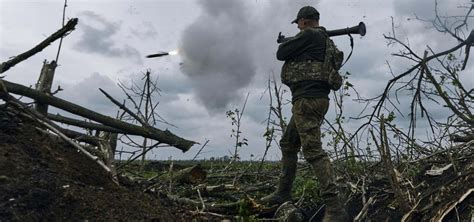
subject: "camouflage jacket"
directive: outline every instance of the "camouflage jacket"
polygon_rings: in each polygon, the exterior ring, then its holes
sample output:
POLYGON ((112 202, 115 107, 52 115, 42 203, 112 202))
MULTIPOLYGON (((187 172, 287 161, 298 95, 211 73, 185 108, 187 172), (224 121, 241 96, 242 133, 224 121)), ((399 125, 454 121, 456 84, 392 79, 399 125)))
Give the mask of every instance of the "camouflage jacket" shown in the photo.
MULTIPOLYGON (((291 72, 303 72, 309 69, 305 66, 316 66, 312 61, 323 62, 325 57, 326 43, 327 38, 325 34, 318 29, 322 29, 325 31, 324 27, 318 27, 313 29, 307 29, 300 32, 285 43, 280 44, 277 53, 277 59, 280 60, 285 61, 285 65, 282 69, 288 68, 288 64, 293 63, 299 64, 291 68, 291 72)), ((283 82, 289 86, 293 97, 293 103, 300 98, 310 97, 313 98, 328 98, 328 94, 330 93, 330 88, 326 81, 311 80, 301 82, 288 84, 283 82)))

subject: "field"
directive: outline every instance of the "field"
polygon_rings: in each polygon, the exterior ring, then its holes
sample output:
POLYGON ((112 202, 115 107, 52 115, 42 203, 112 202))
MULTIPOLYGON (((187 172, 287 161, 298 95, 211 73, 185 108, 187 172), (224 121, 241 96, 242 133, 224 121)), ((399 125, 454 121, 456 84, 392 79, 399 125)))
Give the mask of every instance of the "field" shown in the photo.
MULTIPOLYGON (((114 220, 187 221, 264 221, 279 220, 274 216, 279 206, 265 206, 258 203, 258 199, 274 190, 279 172, 279 162, 237 161, 232 163, 220 160, 180 161, 149 161, 142 167, 140 162, 132 162, 123 167, 124 161, 115 163, 121 173, 115 178, 68 144, 13 111, 1 106, 0 120, 0 221, 114 220)), ((344 193, 346 208, 353 218, 357 217, 362 221, 399 221, 404 217, 409 221, 427 221, 433 218, 441 218, 445 221, 468 221, 472 216, 474 200, 472 190, 474 180, 472 142, 451 152, 442 152, 410 164, 401 162, 397 166, 401 188, 410 200, 415 201, 410 212, 402 213, 392 191, 388 175, 379 162, 366 162, 344 161, 335 163, 339 177, 338 181, 344 193), (432 175, 426 173, 435 166, 445 166, 451 163, 456 164, 432 175)), ((293 191, 294 202, 291 213, 307 220, 318 221, 323 215, 324 210, 318 194, 318 181, 312 176, 311 169, 304 161, 300 161, 293 191)), ((277 212, 277 217, 289 217, 277 212)))

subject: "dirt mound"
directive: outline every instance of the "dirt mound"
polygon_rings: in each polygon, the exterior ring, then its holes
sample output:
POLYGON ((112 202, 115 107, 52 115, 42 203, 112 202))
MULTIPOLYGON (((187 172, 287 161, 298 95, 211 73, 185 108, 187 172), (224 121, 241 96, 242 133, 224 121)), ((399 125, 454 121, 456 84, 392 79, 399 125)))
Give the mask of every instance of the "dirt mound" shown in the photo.
POLYGON ((63 141, 47 134, 44 130, 22 117, 12 109, 6 109, 4 104, 0 108, 0 221, 31 221, 46 220, 50 221, 65 220, 83 220, 87 219, 102 220, 118 219, 127 221, 136 220, 174 221, 182 218, 184 214, 168 205, 165 208, 159 199, 147 195, 139 191, 131 191, 117 185, 112 180, 110 175, 94 162, 63 141))

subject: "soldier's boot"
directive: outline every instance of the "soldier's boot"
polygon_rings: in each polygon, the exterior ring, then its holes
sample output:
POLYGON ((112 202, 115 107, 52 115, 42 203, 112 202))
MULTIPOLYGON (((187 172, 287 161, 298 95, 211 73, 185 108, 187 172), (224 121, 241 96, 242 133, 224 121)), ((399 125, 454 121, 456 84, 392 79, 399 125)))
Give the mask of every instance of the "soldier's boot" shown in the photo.
POLYGON ((282 158, 282 169, 278 184, 278 189, 271 194, 260 199, 261 203, 270 205, 279 204, 292 200, 291 193, 293 182, 295 178, 296 171, 297 165, 297 154, 291 155, 286 155, 284 154, 282 158))
POLYGON ((308 161, 312 166, 315 174, 317 178, 321 185, 321 194, 322 198, 326 205, 325 215, 322 222, 345 222, 350 220, 344 206, 343 202, 339 199, 338 190, 335 181, 335 177, 334 170, 327 156, 326 157, 315 160, 308 161))
POLYGON ((347 222, 349 221, 349 217, 344 207, 344 202, 343 204, 337 196, 335 196, 331 198, 325 198, 325 202, 326 206, 325 213, 322 222, 347 222))

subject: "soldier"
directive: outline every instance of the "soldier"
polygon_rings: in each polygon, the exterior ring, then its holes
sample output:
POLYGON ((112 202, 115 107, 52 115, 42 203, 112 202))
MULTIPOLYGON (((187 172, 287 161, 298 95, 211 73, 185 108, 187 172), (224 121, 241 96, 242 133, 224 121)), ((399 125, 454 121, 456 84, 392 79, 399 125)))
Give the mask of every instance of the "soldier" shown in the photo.
POLYGON ((347 214, 338 196, 338 190, 335 183, 334 170, 326 152, 322 149, 321 134, 320 128, 325 115, 328 110, 329 102, 328 96, 332 87, 327 80, 327 76, 322 74, 326 51, 329 40, 324 27, 319 26, 319 12, 311 6, 305 6, 298 11, 297 18, 291 23, 297 23, 297 27, 301 30, 296 36, 290 38, 279 46, 277 53, 277 59, 285 62, 282 69, 282 82, 289 86, 292 94, 292 116, 280 142, 282 153, 282 170, 277 190, 271 194, 261 199, 262 203, 273 204, 279 204, 291 200, 291 191, 296 172, 297 162, 297 155, 301 146, 305 160, 312 165, 315 174, 321 185, 321 195, 326 205, 326 212, 323 221, 335 221, 339 222, 348 220, 347 214))

